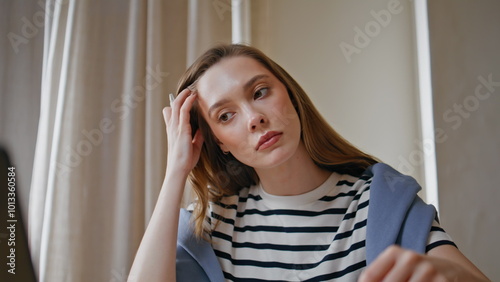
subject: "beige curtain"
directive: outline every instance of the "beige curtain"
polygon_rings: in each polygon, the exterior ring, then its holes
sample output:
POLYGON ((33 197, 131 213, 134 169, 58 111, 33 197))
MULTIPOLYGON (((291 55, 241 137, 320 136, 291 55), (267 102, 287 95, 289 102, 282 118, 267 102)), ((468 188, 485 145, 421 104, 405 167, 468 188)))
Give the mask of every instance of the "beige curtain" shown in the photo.
POLYGON ((40 116, 30 197, 29 222, 29 235, 32 258, 40 281, 125 281, 141 238, 155 204, 164 174, 166 161, 166 137, 161 110, 167 103, 167 93, 175 91, 177 82, 187 63, 204 49, 216 42, 230 42, 230 11, 221 18, 219 9, 210 1, 159 0, 137 1, 110 0, 106 1, 47 0, 45 8, 45 29, 40 116), (198 39, 192 44, 190 38, 198 39))

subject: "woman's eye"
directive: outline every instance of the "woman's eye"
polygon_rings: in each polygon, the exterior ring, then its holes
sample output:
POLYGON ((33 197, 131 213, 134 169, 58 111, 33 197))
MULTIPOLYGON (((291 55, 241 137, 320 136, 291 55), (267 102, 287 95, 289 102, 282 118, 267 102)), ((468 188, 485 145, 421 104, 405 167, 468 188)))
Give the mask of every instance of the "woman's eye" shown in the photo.
POLYGON ((224 113, 220 115, 218 119, 221 122, 226 122, 231 119, 231 117, 234 115, 231 113, 224 113))
POLYGON ((262 97, 266 95, 268 91, 268 88, 262 88, 258 90, 257 90, 254 95, 254 99, 257 99, 262 97))

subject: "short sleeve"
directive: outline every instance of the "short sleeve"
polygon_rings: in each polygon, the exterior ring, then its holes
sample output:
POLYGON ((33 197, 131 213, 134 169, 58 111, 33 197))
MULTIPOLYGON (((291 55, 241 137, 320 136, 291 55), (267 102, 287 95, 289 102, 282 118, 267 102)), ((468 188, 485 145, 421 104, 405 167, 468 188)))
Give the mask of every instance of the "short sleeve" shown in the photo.
POLYGON ((452 239, 440 225, 437 220, 434 220, 430 231, 426 247, 426 253, 433 249, 434 248, 443 245, 451 245, 457 247, 455 243, 454 243, 452 239))

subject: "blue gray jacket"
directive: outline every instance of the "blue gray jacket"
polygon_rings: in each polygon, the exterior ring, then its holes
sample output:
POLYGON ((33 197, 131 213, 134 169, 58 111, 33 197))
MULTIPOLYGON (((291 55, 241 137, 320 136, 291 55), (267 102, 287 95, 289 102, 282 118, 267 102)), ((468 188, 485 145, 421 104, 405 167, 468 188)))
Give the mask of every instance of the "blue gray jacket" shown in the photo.
MULTIPOLYGON (((370 199, 367 223, 366 254, 367 265, 371 263, 384 249, 391 245, 396 244, 408 249, 421 253, 425 252, 427 240, 436 212, 433 206, 425 204, 416 194, 421 188, 413 178, 402 174, 385 164, 379 163, 368 168, 364 173, 373 176, 370 191, 370 199)), ((190 212, 182 209, 180 215, 177 248, 177 281, 224 281, 223 274, 217 258, 209 242, 202 240, 197 240, 193 235, 190 222, 190 212)))

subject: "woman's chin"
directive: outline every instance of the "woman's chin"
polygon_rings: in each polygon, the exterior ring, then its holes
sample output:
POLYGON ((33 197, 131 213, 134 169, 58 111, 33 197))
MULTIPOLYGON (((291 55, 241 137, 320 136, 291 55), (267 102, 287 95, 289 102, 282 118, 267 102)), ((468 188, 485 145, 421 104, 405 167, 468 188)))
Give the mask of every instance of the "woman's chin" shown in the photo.
POLYGON ((292 150, 286 150, 286 148, 279 147, 281 148, 275 148, 271 150, 267 151, 260 152, 253 160, 250 164, 246 164, 257 170, 262 169, 271 169, 276 168, 284 164, 293 157, 294 153, 292 150))

